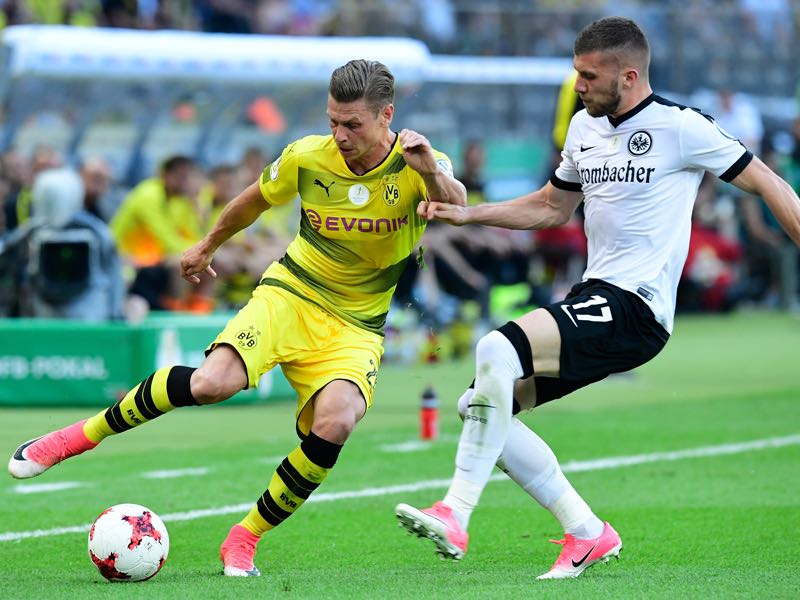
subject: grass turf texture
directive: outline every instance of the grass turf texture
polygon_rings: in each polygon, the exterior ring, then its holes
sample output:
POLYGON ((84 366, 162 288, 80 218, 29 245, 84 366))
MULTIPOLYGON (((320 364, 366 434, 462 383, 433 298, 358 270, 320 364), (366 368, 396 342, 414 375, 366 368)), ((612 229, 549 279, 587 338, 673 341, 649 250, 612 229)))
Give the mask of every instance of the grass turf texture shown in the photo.
MULTIPOLYGON (((626 545, 620 561, 594 567, 576 580, 537 582, 535 576, 547 570, 560 549, 546 540, 561 537, 557 522, 511 482, 490 482, 471 521, 469 554, 460 563, 440 562, 430 542, 406 536, 396 525, 392 507, 400 501, 426 506, 443 495, 444 488, 310 504, 262 540, 256 560, 263 577, 245 580, 221 577, 218 548, 228 529, 244 512, 168 523, 172 549, 164 570, 149 583, 112 585, 101 578, 87 557, 85 532, 0 542, 0 587, 5 598, 236 598, 247 597, 326 598, 564 598, 797 598, 798 592, 800 445, 758 451, 577 473, 569 477, 601 518, 611 520, 626 545)), ((632 375, 613 378, 522 416, 550 443, 562 463, 738 442, 800 433, 799 319, 782 314, 742 314, 729 317, 679 318, 673 338, 659 357, 632 375)), ((18 483, 7 476, 0 487, 0 533, 78 525, 91 522, 105 507, 122 502, 141 503, 161 514, 253 502, 264 489, 278 460, 295 446, 292 403, 253 407, 211 407, 184 409, 103 443, 95 450, 26 483, 84 482, 86 487, 26 495, 14 492, 18 483), (161 480, 142 479, 145 470, 208 467, 208 474, 161 480)), ((472 375, 472 364, 457 363, 410 368, 386 365, 381 371, 375 405, 342 452, 339 463, 317 494, 450 478, 460 424, 452 407, 472 375), (431 381, 441 397, 443 439, 418 452, 385 452, 380 447, 417 438, 419 393, 431 381)), ((0 410, 0 448, 8 457, 19 442, 85 416, 85 411, 4 409, 0 410)))

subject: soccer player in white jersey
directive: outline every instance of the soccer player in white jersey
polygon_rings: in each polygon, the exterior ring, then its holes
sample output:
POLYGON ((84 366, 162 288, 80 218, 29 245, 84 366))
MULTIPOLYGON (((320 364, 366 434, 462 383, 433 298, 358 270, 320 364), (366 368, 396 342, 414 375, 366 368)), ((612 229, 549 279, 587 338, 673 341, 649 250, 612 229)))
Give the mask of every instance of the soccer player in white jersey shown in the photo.
POLYGON ((435 542, 439 554, 459 560, 467 550, 467 525, 495 463, 560 522, 565 534, 557 561, 540 579, 577 577, 584 569, 619 554, 623 541, 610 524, 599 519, 565 478, 551 449, 538 435, 512 415, 551 401, 614 373, 630 370, 650 360, 663 348, 672 330, 678 281, 687 254, 692 207, 705 170, 746 191, 762 197, 789 236, 800 246, 800 200, 788 185, 742 145, 719 128, 712 119, 653 94, 648 80, 649 46, 644 34, 632 20, 611 16, 588 25, 574 43, 575 89, 586 107, 572 118, 560 164, 548 183, 539 190, 506 202, 466 207, 447 206, 437 202, 422 203, 419 214, 455 225, 475 223, 512 229, 539 229, 564 224, 582 200, 585 205, 585 229, 588 239, 588 264, 582 281, 573 287, 565 300, 535 310, 483 336, 476 347, 476 379, 457 404, 464 423, 457 451, 455 475, 443 500, 422 511, 402 503, 395 510, 403 527, 435 542))

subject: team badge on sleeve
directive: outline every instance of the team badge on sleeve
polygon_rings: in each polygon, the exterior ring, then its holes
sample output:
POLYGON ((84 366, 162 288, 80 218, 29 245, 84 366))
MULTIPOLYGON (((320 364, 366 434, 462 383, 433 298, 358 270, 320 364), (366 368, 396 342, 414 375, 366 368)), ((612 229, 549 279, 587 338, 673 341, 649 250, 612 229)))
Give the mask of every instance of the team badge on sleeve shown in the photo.
POLYGON ((437 165, 441 170, 447 174, 452 177, 453 175, 453 171, 452 166, 449 160, 442 158, 436 160, 437 165))
POLYGON ((249 350, 255 348, 258 343, 261 332, 253 326, 249 326, 248 328, 240 330, 236 335, 237 345, 244 350, 249 350))
POLYGON ((630 136, 628 143, 628 149, 631 154, 635 156, 640 156, 646 154, 651 149, 652 143, 651 135, 645 131, 637 131, 630 136))

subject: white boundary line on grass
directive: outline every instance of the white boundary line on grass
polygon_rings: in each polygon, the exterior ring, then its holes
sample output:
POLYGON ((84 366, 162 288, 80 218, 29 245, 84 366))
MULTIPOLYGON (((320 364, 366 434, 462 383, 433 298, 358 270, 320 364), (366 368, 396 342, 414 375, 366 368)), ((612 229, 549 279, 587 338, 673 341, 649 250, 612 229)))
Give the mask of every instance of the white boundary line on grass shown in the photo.
MULTIPOLYGON (((694 448, 675 451, 604 458, 584 461, 570 461, 561 465, 564 472, 581 472, 617 468, 650 463, 735 454, 760 450, 800 445, 800 433, 789 436, 694 448)), ((450 479, 437 479, 413 482, 405 484, 339 492, 321 493, 310 497, 307 502, 329 502, 350 499, 374 497, 414 492, 429 489, 446 488, 450 483, 450 479)), ((162 515, 162 520, 166 522, 195 520, 206 517, 245 512, 251 508, 252 502, 238 504, 206 509, 199 509, 162 515)), ((88 523, 83 525, 26 531, 0 533, 0 542, 15 541, 30 538, 49 537, 71 533, 87 533, 92 523, 88 523)), ((503 473, 491 476, 491 481, 509 480, 503 473)))
POLYGON ((168 470, 157 470, 145 472, 141 474, 141 477, 151 479, 164 479, 177 478, 189 476, 200 476, 208 474, 210 472, 210 468, 206 467, 196 467, 192 468, 188 468, 168 470))
POLYGON ((73 481, 65 481, 63 482, 18 484, 11 489, 12 492, 19 494, 29 494, 58 491, 88 486, 88 483, 73 481))

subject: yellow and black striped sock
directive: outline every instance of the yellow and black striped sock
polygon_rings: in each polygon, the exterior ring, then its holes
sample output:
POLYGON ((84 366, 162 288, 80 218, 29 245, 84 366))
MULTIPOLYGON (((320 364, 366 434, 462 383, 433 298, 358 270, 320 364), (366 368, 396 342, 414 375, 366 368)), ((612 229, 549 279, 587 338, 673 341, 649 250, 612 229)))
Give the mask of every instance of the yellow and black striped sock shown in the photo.
POLYGON ((240 524, 252 533, 259 536, 277 526, 294 513, 321 483, 335 464, 342 446, 323 439, 311 432, 305 440, 287 456, 277 468, 266 490, 240 524))
POLYGON ((181 406, 189 406, 198 404, 191 394, 190 381, 192 373, 197 369, 181 366, 174 366, 160 369, 129 391, 125 397, 110 407, 88 419, 84 425, 84 434, 92 441, 98 443, 108 436, 123 432, 181 406))

